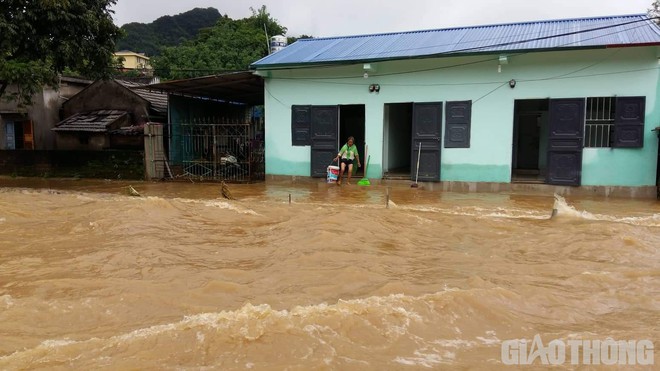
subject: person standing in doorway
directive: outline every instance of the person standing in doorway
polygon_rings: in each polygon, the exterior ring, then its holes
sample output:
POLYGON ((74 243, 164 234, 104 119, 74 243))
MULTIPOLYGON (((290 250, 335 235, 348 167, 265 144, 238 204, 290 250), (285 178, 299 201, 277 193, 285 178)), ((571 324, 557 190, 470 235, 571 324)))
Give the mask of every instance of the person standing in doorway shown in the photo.
POLYGON ((337 183, 339 185, 341 185, 343 174, 346 169, 348 170, 348 178, 346 183, 349 184, 351 179, 353 166, 353 162, 356 161, 358 167, 361 167, 358 151, 356 146, 354 142, 355 141, 353 135, 347 138, 347 143, 343 145, 338 154, 335 158, 334 161, 341 159, 340 170, 337 183))

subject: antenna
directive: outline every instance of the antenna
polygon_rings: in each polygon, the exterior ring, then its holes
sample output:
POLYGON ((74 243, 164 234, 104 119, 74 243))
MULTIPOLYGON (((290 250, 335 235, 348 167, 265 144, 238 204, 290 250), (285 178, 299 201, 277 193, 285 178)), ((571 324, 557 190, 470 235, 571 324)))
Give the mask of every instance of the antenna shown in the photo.
POLYGON ((270 42, 267 31, 266 25, 264 22, 264 30, 266 38, 267 44, 267 48, 269 52, 268 52, 270 55, 270 42))

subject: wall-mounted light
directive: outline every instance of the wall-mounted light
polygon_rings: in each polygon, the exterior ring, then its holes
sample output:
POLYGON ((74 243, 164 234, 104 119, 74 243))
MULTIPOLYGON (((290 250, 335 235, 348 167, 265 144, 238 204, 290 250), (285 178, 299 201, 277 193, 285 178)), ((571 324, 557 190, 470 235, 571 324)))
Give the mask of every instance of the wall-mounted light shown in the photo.
POLYGON ((510 88, 513 88, 511 89, 515 88, 516 84, 516 80, 515 79, 511 79, 508 83, 510 88))
POLYGON ((369 86, 369 92, 371 93, 376 92, 376 93, 380 91, 380 85, 378 84, 372 84, 370 85, 369 86))

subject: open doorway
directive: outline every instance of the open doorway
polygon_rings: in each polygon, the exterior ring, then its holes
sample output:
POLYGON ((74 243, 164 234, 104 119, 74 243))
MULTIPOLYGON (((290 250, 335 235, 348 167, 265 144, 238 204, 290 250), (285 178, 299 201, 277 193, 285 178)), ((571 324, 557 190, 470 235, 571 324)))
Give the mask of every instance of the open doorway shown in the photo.
POLYGON ((410 179, 411 173, 411 155, 413 108, 413 103, 392 103, 390 104, 385 104, 384 119, 383 167, 383 177, 386 179, 410 179))
POLYGON ((4 123, 5 138, 7 149, 14 150, 28 149, 30 150, 34 149, 34 138, 32 121, 27 119, 22 115, 16 115, 10 114, 5 116, 5 125, 4 123))
POLYGON ((544 183, 547 171, 547 160, 548 138, 549 131, 548 122, 549 99, 531 99, 529 100, 516 100, 514 108, 514 127, 512 169, 512 182, 531 183, 544 183))
POLYGON ((348 136, 353 136, 355 139, 355 144, 357 147, 362 167, 358 168, 356 163, 354 169, 354 174, 358 174, 363 175, 367 159, 365 155, 365 105, 339 105, 339 141, 337 151, 346 143, 348 136))

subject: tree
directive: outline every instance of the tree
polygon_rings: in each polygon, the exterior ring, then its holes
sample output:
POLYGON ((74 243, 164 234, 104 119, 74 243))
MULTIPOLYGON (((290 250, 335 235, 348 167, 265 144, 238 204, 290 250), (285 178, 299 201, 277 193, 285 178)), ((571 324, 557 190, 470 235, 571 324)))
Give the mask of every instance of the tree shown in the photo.
POLYGON ((653 2, 650 9, 649 10, 649 16, 656 19, 653 20, 658 24, 660 25, 660 0, 657 0, 653 2))
POLYGON ((133 23, 125 24, 121 28, 125 35, 117 42, 117 50, 129 50, 144 53, 150 57, 158 56, 162 47, 172 46, 176 46, 186 41, 194 39, 200 30, 209 27, 213 27, 221 16, 220 12, 214 8, 195 8, 191 10, 172 16, 163 16, 148 24, 138 23, 133 23))
POLYGON ((286 28, 280 25, 268 12, 264 5, 257 10, 250 8, 252 12, 251 17, 238 20, 234 20, 225 15, 220 18, 214 27, 201 30, 196 39, 176 47, 164 48, 160 56, 152 60, 157 75, 164 79, 177 79, 214 74, 226 71, 246 70, 251 63, 267 55, 269 51, 267 36, 286 34, 286 28))
POLYGON ((297 41, 303 39, 310 39, 314 37, 312 36, 311 36, 303 34, 304 35, 302 35, 298 37, 287 37, 287 43, 288 45, 292 44, 297 41))
POLYGON ((0 99, 4 96, 9 85, 17 86, 17 91, 4 98, 17 99, 21 105, 31 105, 31 97, 46 85, 56 87, 59 74, 68 69, 90 78, 97 78, 110 76, 115 43, 120 33, 119 28, 114 25, 110 8, 118 0, 2 0, 0 11, 0 99))

